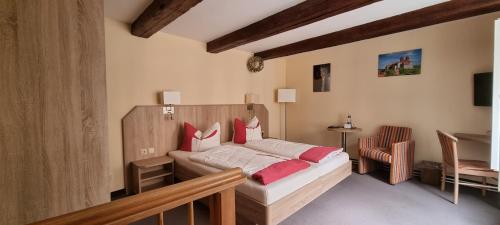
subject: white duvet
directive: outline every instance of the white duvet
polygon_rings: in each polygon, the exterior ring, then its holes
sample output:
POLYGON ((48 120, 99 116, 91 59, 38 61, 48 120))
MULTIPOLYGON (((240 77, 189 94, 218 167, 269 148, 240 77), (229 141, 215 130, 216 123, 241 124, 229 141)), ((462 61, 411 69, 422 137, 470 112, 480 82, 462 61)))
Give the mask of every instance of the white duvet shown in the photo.
POLYGON ((247 176, 250 176, 259 171, 273 164, 287 160, 287 158, 280 156, 276 156, 269 154, 252 150, 241 146, 229 145, 224 145, 215 147, 203 152, 192 154, 189 159, 196 162, 223 170, 240 167, 247 176))
MULTIPOLYGON (((308 144, 292 142, 282 140, 278 139, 264 139, 260 140, 247 141, 244 145, 245 147, 272 154, 282 156, 293 159, 300 159, 300 155, 314 147, 318 146, 308 144)), ((319 163, 329 159, 343 151, 334 151, 322 159, 319 163)))

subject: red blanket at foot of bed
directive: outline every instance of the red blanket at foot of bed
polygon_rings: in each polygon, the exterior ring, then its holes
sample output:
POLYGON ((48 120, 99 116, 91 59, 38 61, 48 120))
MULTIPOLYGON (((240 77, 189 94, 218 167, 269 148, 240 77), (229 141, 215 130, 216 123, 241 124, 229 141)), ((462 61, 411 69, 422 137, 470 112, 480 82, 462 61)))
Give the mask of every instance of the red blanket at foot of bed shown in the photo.
POLYGON ((335 147, 331 147, 317 146, 319 147, 314 147, 301 154, 299 158, 303 160, 313 162, 318 163, 324 158, 331 154, 333 152, 341 150, 340 148, 335 147))
POLYGON ((307 168, 311 165, 304 161, 296 159, 291 159, 293 160, 288 160, 276 163, 273 164, 253 174, 252 177, 255 180, 264 185, 266 185, 281 179, 299 171, 307 168))

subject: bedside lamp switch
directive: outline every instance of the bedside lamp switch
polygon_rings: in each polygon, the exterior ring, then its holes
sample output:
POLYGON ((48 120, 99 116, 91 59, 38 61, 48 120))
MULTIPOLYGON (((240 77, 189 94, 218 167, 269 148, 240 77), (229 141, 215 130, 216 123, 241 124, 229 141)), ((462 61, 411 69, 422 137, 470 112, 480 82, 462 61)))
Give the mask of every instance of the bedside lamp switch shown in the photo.
POLYGON ((143 155, 147 155, 148 153, 148 149, 144 148, 140 149, 141 154, 143 155))
POLYGON ((150 154, 154 154, 155 150, 154 148, 148 148, 149 155, 150 154))

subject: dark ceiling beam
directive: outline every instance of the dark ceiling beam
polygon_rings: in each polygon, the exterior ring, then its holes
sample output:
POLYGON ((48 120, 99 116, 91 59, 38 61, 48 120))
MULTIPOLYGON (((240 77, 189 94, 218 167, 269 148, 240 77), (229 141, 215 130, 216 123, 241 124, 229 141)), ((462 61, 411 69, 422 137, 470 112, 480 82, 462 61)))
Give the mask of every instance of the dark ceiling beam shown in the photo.
POLYGON ((160 30, 183 14, 203 0, 154 0, 145 10, 133 23, 131 27, 131 32, 133 35, 145 38, 148 38, 160 30))
POLYGON ((346 12, 362 7, 381 0, 308 0, 306 1, 284 10, 245 27, 211 41, 207 43, 207 52, 218 53, 227 50, 252 42, 262 39, 312 23, 346 12))
POLYGON ((480 15, 493 12, 500 10, 500 0, 454 0, 442 3, 399 15, 343 30, 312 38, 275 48, 256 53, 254 54, 265 59, 269 59, 291 55, 340 45, 391 34, 446 22, 480 15))

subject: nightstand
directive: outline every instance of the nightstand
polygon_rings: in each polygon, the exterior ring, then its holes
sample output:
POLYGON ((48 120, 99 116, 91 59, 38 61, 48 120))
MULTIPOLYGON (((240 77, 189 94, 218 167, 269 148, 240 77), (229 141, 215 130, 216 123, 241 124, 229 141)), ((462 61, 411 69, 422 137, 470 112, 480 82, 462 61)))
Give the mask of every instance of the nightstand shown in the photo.
POLYGON ((154 189, 174 184, 174 160, 167 156, 161 156, 152 158, 140 160, 132 162, 133 177, 133 192, 137 194, 148 191, 154 189))

